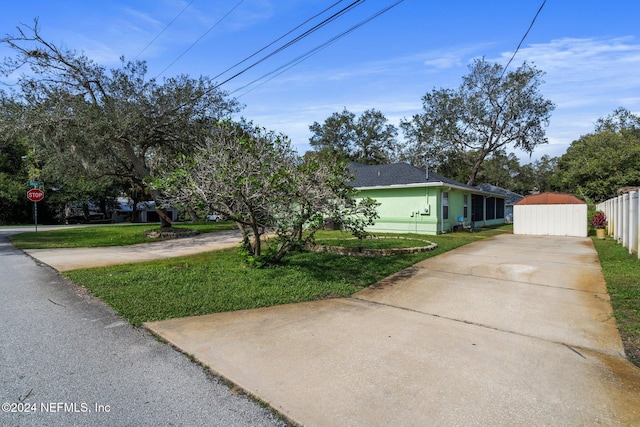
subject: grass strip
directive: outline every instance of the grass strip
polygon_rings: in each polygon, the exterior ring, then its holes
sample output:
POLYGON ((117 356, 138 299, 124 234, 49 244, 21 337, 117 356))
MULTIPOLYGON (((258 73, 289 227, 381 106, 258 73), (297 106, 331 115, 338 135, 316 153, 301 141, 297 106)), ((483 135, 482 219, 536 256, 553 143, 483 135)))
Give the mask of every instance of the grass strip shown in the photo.
POLYGON ((627 357, 635 364, 640 367, 640 262, 635 254, 629 254, 628 250, 611 238, 603 239, 592 238, 597 251, 613 309, 618 329, 621 336, 627 357))

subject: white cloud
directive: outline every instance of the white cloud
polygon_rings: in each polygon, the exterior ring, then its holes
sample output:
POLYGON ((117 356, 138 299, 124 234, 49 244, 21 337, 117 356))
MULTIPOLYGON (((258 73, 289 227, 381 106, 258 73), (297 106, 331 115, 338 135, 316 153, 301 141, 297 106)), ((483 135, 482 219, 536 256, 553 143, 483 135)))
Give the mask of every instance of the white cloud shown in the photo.
MULTIPOLYGON (((583 38, 584 39, 570 38, 557 39, 545 44, 533 44, 519 51, 514 62, 525 60, 532 62, 540 69, 546 72, 545 78, 545 89, 560 107, 574 108, 613 102, 618 103, 636 102, 637 98, 629 97, 629 93, 637 93, 640 86, 640 80, 637 76, 637 71, 640 67, 640 44, 631 36, 609 39, 583 38)), ((503 62, 512 54, 503 53, 498 61, 503 62)))
POLYGON ((444 69, 462 65, 461 62, 461 58, 456 56, 450 56, 429 60, 424 61, 424 65, 430 68, 444 69))

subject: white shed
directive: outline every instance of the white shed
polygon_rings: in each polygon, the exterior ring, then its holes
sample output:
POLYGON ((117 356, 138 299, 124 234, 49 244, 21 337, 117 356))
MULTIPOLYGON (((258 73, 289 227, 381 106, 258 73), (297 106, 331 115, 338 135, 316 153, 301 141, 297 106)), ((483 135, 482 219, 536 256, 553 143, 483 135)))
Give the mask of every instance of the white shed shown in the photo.
POLYGON ((535 235, 564 236, 587 237, 587 203, 569 194, 545 193, 527 196, 514 205, 514 234, 535 235))

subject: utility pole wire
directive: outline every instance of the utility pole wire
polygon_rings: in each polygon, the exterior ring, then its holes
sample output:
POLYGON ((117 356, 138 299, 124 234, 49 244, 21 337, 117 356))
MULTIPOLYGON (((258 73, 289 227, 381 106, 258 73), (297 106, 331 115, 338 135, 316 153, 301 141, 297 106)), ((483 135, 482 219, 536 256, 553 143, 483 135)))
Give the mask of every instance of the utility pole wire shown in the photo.
POLYGON ((262 62, 294 44, 336 19, 363 2, 365 0, 356 0, 349 5, 323 21, 292 40, 286 43, 272 52, 230 77, 213 87, 215 89, 228 82, 236 78, 262 62))
POLYGON ((134 61, 149 47, 175 22, 191 5, 194 1, 195 0, 191 0, 173 20, 167 24, 163 30, 153 39, 133 58, 134 61))
POLYGON ((156 78, 160 76, 172 66, 190 50, 210 32, 218 25, 228 16, 244 2, 244 0, 240 0, 234 7, 215 23, 203 34, 195 41, 174 60, 157 75, 156 78))
POLYGON ((259 85, 238 96, 238 98, 243 96, 255 89, 292 68, 320 51, 353 31, 393 8, 405 0, 399 0, 374 14, 343 32, 333 37, 327 41, 321 44, 301 55, 295 58, 287 63, 241 87, 229 93, 231 95, 275 73, 277 73, 259 85))
POLYGON ((500 77, 498 81, 502 80, 502 78, 504 75, 507 69, 516 55, 525 39, 529 33, 535 22, 538 16, 546 3, 546 0, 543 0, 543 1, 540 7, 534 17, 530 25, 517 47, 510 59, 504 68, 500 77))
POLYGON ((224 74, 255 56, 282 39, 301 27, 331 9, 344 0, 339 0, 330 6, 305 21, 286 33, 267 45, 252 54, 241 61, 228 68, 212 78, 213 81, 218 78, 224 74))

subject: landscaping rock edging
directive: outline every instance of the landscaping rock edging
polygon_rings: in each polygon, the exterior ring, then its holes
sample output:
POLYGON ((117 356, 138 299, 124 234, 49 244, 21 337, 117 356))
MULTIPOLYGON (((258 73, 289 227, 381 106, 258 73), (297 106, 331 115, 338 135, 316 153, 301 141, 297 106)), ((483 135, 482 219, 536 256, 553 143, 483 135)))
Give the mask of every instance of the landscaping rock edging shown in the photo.
MULTIPOLYGON (((426 246, 408 248, 386 249, 370 249, 359 247, 351 248, 339 246, 331 246, 312 244, 307 245, 307 249, 314 252, 329 252, 341 255, 375 257, 405 254, 409 254, 434 250, 439 246, 435 243, 426 241, 425 242, 430 244, 426 246)), ((373 239, 384 239, 384 237, 373 237, 373 239)), ((403 239, 396 237, 390 237, 390 239, 403 239)))
POLYGON ((177 231, 174 229, 165 230, 159 229, 145 231, 145 235, 149 238, 166 239, 172 239, 188 237, 192 237, 200 234, 199 230, 194 230, 186 229, 177 231))

